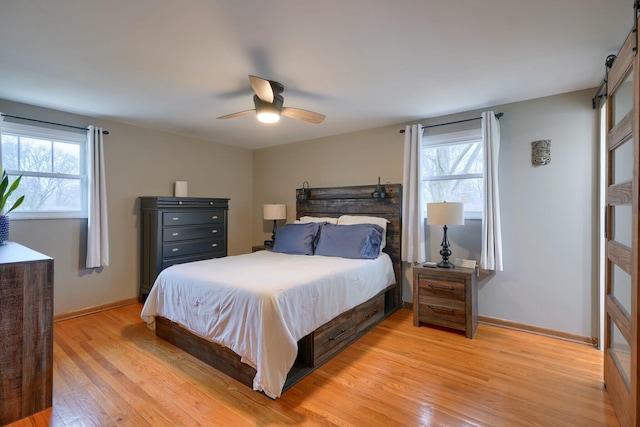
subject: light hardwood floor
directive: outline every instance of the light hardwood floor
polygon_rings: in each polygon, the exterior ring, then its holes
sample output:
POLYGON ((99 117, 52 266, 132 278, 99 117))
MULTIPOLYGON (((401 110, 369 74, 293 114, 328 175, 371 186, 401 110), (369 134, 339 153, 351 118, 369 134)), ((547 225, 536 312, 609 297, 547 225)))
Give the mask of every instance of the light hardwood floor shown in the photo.
POLYGON ((481 324, 473 341, 455 333, 426 327, 414 328, 410 310, 400 310, 348 348, 275 400, 251 390, 156 337, 139 318, 141 304, 133 305, 56 323, 54 333, 53 408, 10 426, 192 426, 275 426, 298 425, 377 426, 618 426, 602 380, 602 353, 586 345, 481 324))

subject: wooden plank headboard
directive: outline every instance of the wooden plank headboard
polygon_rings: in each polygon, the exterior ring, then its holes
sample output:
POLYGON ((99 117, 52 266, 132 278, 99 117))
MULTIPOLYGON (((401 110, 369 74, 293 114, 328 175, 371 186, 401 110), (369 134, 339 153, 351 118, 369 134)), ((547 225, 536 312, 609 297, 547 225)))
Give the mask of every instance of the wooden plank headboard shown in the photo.
MULTIPOLYGON (((402 184, 385 184, 386 198, 372 197, 372 193, 376 190, 376 185, 342 187, 308 188, 306 198, 296 197, 296 219, 305 216, 328 217, 338 217, 342 215, 366 215, 386 218, 390 222, 387 226, 386 245, 383 251, 389 254, 393 263, 396 280, 396 287, 386 294, 386 307, 395 309, 402 307, 401 253, 402 201, 402 184)), ((296 189, 296 195, 300 195, 303 189, 296 189)))

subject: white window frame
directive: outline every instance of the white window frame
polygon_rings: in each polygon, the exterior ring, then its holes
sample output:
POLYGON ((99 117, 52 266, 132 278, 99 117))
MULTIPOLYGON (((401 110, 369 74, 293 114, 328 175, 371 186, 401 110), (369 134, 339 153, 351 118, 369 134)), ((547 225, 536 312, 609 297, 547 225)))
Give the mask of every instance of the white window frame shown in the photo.
MULTIPOLYGON (((482 136, 482 128, 432 135, 425 135, 422 140, 422 148, 432 148, 438 146, 450 145, 468 143, 468 144, 477 143, 483 143, 482 136)), ((429 181, 479 178, 484 179, 484 173, 485 167, 483 158, 483 172, 481 173, 432 176, 422 176, 422 184, 427 186, 429 181)), ((472 211, 464 209, 464 219, 482 219, 483 215, 483 211, 472 211)), ((426 208, 425 210, 425 219, 426 217, 426 208)))
MULTIPOLYGON (((65 219, 88 218, 88 160, 87 155, 88 145, 86 133, 54 129, 5 121, 1 124, 2 134, 11 134, 23 137, 30 137, 79 145, 80 154, 79 169, 79 175, 72 175, 53 173, 47 173, 9 169, 5 169, 7 174, 29 176, 33 177, 68 178, 80 179, 81 205, 79 210, 57 211, 32 211, 24 212, 19 209, 12 211, 10 215, 12 220, 39 219, 65 219)), ((2 146, 0 142, 0 165, 2 162, 2 146)), ((19 186, 17 192, 19 193, 19 186)))

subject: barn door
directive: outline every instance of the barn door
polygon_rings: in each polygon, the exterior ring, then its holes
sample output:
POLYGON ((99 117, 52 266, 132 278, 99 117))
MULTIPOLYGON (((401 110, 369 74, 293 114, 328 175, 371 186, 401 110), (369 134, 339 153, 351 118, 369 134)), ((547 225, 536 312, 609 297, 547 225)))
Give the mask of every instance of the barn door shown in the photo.
POLYGON ((605 312, 604 379, 609 395, 622 426, 636 426, 640 420, 638 416, 638 219, 638 118, 639 112, 638 57, 635 53, 636 33, 631 32, 608 74, 606 164, 606 225, 605 312))

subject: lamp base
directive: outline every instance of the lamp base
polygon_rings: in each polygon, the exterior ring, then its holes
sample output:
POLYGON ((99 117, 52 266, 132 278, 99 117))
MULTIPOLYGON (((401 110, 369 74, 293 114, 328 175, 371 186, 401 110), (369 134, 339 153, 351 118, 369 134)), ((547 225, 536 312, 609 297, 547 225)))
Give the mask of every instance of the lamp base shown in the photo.
POLYGON ((437 264, 438 269, 439 268, 447 268, 451 269, 455 268, 455 265, 447 260, 444 260, 437 264))
POLYGON ((442 257, 442 261, 436 265, 441 268, 447 268, 451 269, 455 267, 450 261, 449 263, 449 258, 452 253, 449 247, 450 245, 448 240, 447 233, 448 227, 444 224, 443 231, 444 229, 443 239, 441 245, 442 249, 440 250, 440 254, 442 257))

